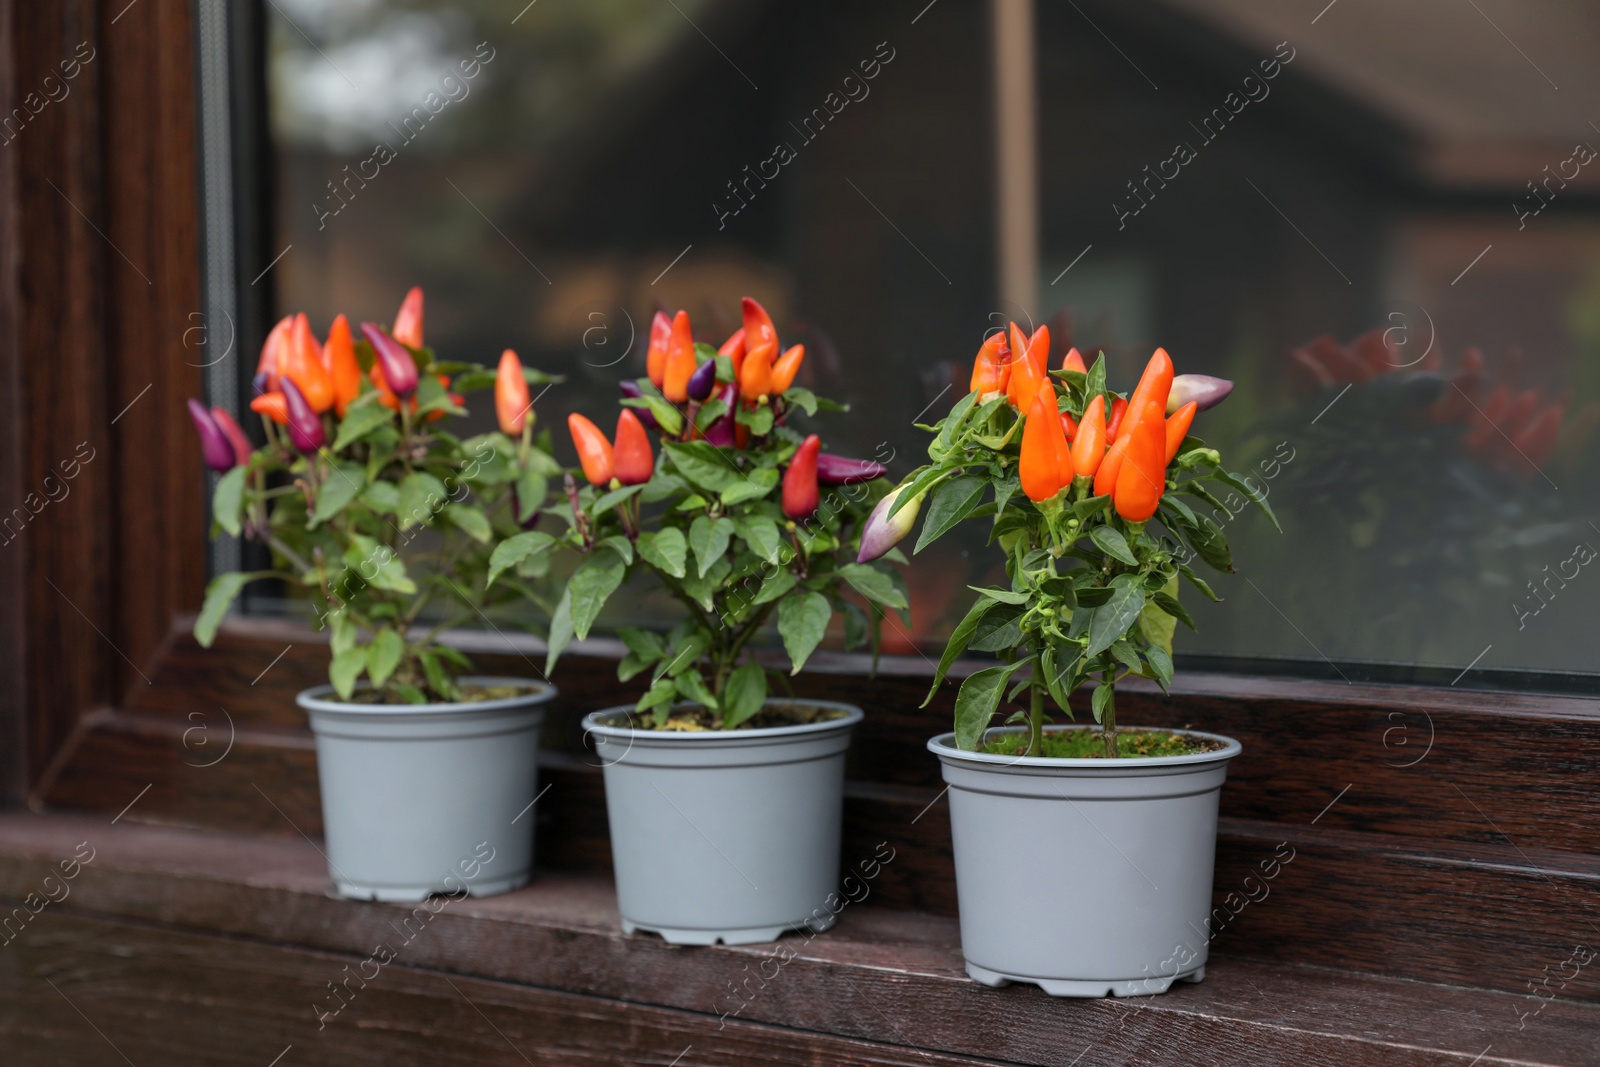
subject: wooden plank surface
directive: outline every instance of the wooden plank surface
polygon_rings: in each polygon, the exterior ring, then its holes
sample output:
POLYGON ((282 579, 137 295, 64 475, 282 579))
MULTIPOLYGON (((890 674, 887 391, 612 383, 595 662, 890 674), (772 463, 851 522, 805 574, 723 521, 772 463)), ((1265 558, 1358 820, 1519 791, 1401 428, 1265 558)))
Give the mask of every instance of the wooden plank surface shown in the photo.
MULTIPOLYGON (((696 1014, 708 1036, 737 1005, 730 992, 744 983, 744 1005, 731 1020, 1002 1062, 1062 1064, 1121 1063, 1378 1064, 1500 1063, 1579 1064, 1600 1062, 1600 1007, 1559 995, 1546 1004, 1512 994, 1422 983, 1232 956, 1220 942, 1206 981, 1157 998, 1134 1001, 1062 1001, 1025 986, 989 991, 964 978, 954 921, 865 904, 846 908, 835 932, 783 942, 794 958, 780 965, 773 946, 689 949, 620 934, 609 882, 592 876, 546 876, 520 892, 490 899, 450 902, 407 944, 394 967, 597 998, 696 1014)), ((88 952, 68 973, 109 966, 117 945, 131 946, 132 956, 173 959, 121 1009, 129 1021, 163 1014, 158 1005, 208 995, 220 982, 204 947, 161 948, 176 930, 228 937, 226 956, 249 973, 255 949, 335 954, 334 972, 367 956, 411 909, 330 899, 322 857, 304 841, 267 841, 83 818, 0 816, 0 897, 18 900, 85 840, 96 850, 61 903, 50 905, 12 945, 0 948, 0 960, 58 928, 92 917, 151 931, 145 940, 49 941, 6 981, 33 981, 38 968, 88 952)), ((303 961, 284 965, 285 981, 303 982, 317 971, 303 961)), ((264 976, 251 976, 250 986, 275 1005, 279 995, 264 976)), ((17 984, 6 1001, 37 1002, 17 984)), ((680 1031, 662 1019, 640 1028, 680 1031)), ((413 1006, 399 1017, 427 1018, 425 1009, 413 1006)), ((1281 903, 1274 898, 1257 906, 1263 915, 1281 903)), ((508 1012, 522 994, 505 993, 508 1012)))

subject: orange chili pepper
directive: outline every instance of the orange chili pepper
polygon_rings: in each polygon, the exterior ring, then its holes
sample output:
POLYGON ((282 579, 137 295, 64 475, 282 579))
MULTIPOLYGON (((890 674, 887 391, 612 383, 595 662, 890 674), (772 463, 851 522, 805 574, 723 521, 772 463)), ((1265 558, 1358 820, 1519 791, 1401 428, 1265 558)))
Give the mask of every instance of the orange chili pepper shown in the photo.
POLYGON ((322 362, 321 346, 316 342, 305 313, 296 314, 288 339, 278 353, 279 376, 292 379, 312 410, 319 414, 334 406, 334 388, 332 380, 322 362))
MULTIPOLYGON (((642 424, 632 410, 624 408, 619 415, 615 436, 615 445, 613 453, 615 478, 624 486, 644 483, 650 481, 654 468, 654 458, 649 439, 642 424)), ((585 466, 586 477, 589 472, 585 466)))
POLYGON ((773 364, 770 376, 770 388, 772 393, 781 394, 790 387, 804 359, 805 351, 803 344, 796 344, 790 348, 773 364))
POLYGON ((984 340, 975 358, 969 390, 985 395, 1006 391, 1011 373, 1010 361, 1011 351, 1008 345, 1005 331, 997 331, 984 340))
POLYGON ((290 314, 283 317, 270 331, 262 347, 253 385, 258 393, 270 393, 279 391, 279 361, 282 350, 293 327, 294 315, 290 314))
POLYGON ((414 349, 423 348, 423 292, 421 287, 413 286, 407 293, 396 315, 390 336, 402 344, 414 349))
POLYGON ((1022 489, 1029 498, 1036 503, 1053 497, 1072 482, 1073 470, 1071 454, 1057 414, 1053 388, 1046 382, 1036 391, 1024 425, 1019 462, 1019 475, 1022 489))
POLYGON ((1093 487, 1094 496, 1107 496, 1113 493, 1125 458, 1127 443, 1127 438, 1116 438, 1105 451, 1097 470, 1093 487))
POLYGON ((744 334, 744 341, 747 352, 769 344, 775 355, 779 346, 778 334, 769 315, 759 302, 749 297, 744 297, 741 304, 744 334))
POLYGON ((772 392, 773 358, 777 349, 774 343, 762 343, 749 350, 741 367, 739 379, 739 390, 747 405, 754 406, 760 398, 772 392))
POLYGON ((1087 373, 1087 367, 1082 356, 1077 348, 1073 346, 1064 358, 1062 369, 1087 373))
POLYGON ((250 405, 251 410, 263 415, 280 425, 287 425, 288 421, 287 400, 282 392, 271 392, 258 395, 251 400, 250 405))
POLYGON ((669 347, 673 321, 662 311, 658 310, 652 320, 647 351, 647 375, 652 384, 660 389, 665 377, 666 358, 669 347))
POLYGON ((1165 432, 1165 463, 1170 464, 1177 453, 1191 425, 1198 408, 1198 401, 1190 401, 1166 419, 1165 432))
POLYGON ((1164 414, 1167 398, 1174 376, 1174 368, 1170 358, 1163 348, 1158 347, 1150 358, 1138 384, 1128 401, 1128 410, 1134 417, 1132 421, 1125 421, 1118 431, 1118 436, 1129 436, 1137 427, 1137 422, 1142 419, 1148 402, 1155 401, 1158 405, 1158 413, 1164 414))
POLYGON ((723 344, 718 350, 718 355, 729 358, 733 372, 734 380, 737 380, 746 354, 745 342, 745 330, 741 325, 723 344))
POLYGON ((1034 363, 1029 342, 1015 323, 1011 323, 1009 328, 1010 366, 1010 375, 1006 386, 1008 398, 1015 409, 1022 413, 1030 410, 1033 397, 1045 377, 1034 363))
POLYGON ((522 434, 531 406, 528 386, 520 360, 515 352, 508 348, 502 354, 497 370, 495 389, 495 405, 498 423, 501 429, 507 436, 515 437, 522 434))
POLYGON ((1082 476, 1093 476, 1098 471, 1105 453, 1106 430, 1105 419, 1105 398, 1103 394, 1096 394, 1087 407, 1072 446, 1072 455, 1075 472, 1082 476))
POLYGON ((1113 505, 1120 517, 1132 522, 1144 522, 1154 515, 1165 488, 1165 421, 1152 399, 1137 420, 1133 430, 1124 439, 1127 443, 1113 492, 1113 505))
POLYGON ((348 406, 360 393, 361 370, 354 351, 352 334, 346 316, 340 313, 333 321, 322 351, 323 362, 332 383, 334 392, 334 407, 339 417, 343 417, 348 406))
POLYGON ((1108 441, 1113 442, 1118 439, 1122 422, 1123 422, 1128 406, 1128 401, 1121 397, 1113 398, 1106 429, 1108 441))
POLYGON ((1040 325, 1029 338, 1027 350, 1027 357, 1042 380, 1046 376, 1050 343, 1050 333, 1047 325, 1040 325))
POLYGON ((612 445, 593 422, 581 414, 571 413, 568 418, 569 430, 578 453, 581 467, 586 478, 593 486, 609 485, 615 473, 614 457, 612 445))
POLYGON ((673 318, 661 390, 668 401, 682 403, 688 399, 688 382, 698 366, 695 356, 689 316, 685 310, 679 310, 673 318))

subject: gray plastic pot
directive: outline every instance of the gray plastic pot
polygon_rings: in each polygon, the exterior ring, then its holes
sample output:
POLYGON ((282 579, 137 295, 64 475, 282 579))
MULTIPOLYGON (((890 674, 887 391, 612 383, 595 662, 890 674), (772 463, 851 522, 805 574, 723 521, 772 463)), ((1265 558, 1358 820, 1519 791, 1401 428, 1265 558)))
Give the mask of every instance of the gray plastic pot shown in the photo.
MULTIPOLYGON (((969 977, 995 987, 1011 981, 1037 984, 1051 995, 1083 997, 1148 995, 1165 992, 1174 980, 1202 981, 1206 962, 1219 796, 1229 761, 1242 750, 1238 742, 1216 735, 1181 730, 1172 732, 1224 742, 1222 749, 1193 755, 1115 760, 1000 756, 960 751, 949 733, 933 738, 927 747, 939 757, 948 786, 962 947, 969 977)), ((1022 727, 991 730, 990 735, 1020 732, 1022 727)))
POLYGON ((844 758, 854 726, 864 718, 860 708, 825 701, 772 699, 766 704, 835 708, 846 714, 825 722, 783 727, 697 732, 638 731, 626 725, 629 707, 612 708, 586 716, 584 724, 603 766, 618 902, 624 932, 654 931, 670 943, 683 945, 746 944, 772 941, 787 930, 805 926, 818 931, 833 925, 834 915, 825 902, 838 891, 844 758))
POLYGON ((332 686, 320 686, 300 693, 296 702, 307 711, 315 737, 329 870, 337 892, 351 898, 388 901, 420 901, 433 894, 487 896, 521 887, 530 879, 533 819, 525 814, 537 795, 536 755, 544 706, 557 692, 550 684, 515 678, 468 677, 464 684, 526 687, 526 695, 485 701, 418 705, 354 704, 334 700, 332 686))

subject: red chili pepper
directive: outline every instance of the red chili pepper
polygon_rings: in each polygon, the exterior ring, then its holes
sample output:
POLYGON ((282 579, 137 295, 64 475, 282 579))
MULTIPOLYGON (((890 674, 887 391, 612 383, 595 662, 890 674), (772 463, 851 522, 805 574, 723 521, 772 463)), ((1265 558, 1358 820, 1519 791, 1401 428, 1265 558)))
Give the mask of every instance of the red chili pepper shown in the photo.
POLYGON ((672 321, 663 311, 657 310, 652 320, 647 351, 647 377, 659 390, 665 379, 666 361, 671 339, 672 321))
POLYGON ((1105 451, 1095 475, 1093 490, 1094 496, 1105 496, 1113 494, 1125 457, 1128 438, 1115 438, 1105 451))
POLYGON ((280 391, 259 394, 250 401, 251 410, 263 415, 279 425, 286 425, 288 421, 288 413, 287 404, 284 394, 280 391))
POLYGON ((377 358, 374 365, 385 386, 399 398, 406 398, 416 391, 418 383, 418 370, 415 361, 410 353, 379 327, 369 321, 361 324, 362 333, 374 350, 377 358))
POLYGON ((615 435, 615 445, 613 453, 615 478, 624 486, 640 484, 650 481, 654 468, 654 459, 649 439, 643 426, 632 410, 624 408, 619 415, 615 435))
POLYGON ((614 456, 611 443, 593 422, 581 414, 573 413, 568 416, 569 430, 578 453, 581 467, 586 478, 592 485, 601 486, 609 485, 615 474, 614 456))
POLYGON ((1074 439, 1078 431, 1078 423, 1067 411, 1060 411, 1059 416, 1066 439, 1069 443, 1074 439))
POLYGON ((975 357, 969 390, 985 395, 1006 391, 1011 372, 1010 361, 1011 351, 1008 345, 1006 332, 998 330, 984 341, 975 357))
POLYGON ((498 365, 495 387, 495 405, 498 423, 501 429, 507 436, 516 437, 521 435, 531 408, 529 389, 520 360, 515 352, 509 348, 503 351, 498 365))
POLYGON ((805 438, 794 454, 784 475, 782 487, 782 506, 784 514, 791 520, 800 521, 808 518, 816 512, 820 502, 820 494, 817 469, 821 444, 819 435, 813 434, 805 438))
POLYGON ((746 353, 744 328, 740 327, 725 341, 718 351, 718 355, 728 357, 733 369, 734 380, 737 380, 746 353))
POLYGON ((749 350, 742 364, 739 380, 739 391, 748 406, 754 406, 759 400, 772 392, 772 369, 776 346, 771 343, 762 343, 749 350))
POLYGON ((796 344, 790 348, 778 359, 774 362, 770 375, 770 391, 775 394, 780 394, 786 391, 792 384, 804 359, 805 349, 803 344, 796 344))
POLYGON ((247 465, 253 453, 253 446, 245 433, 230 413, 219 407, 212 407, 211 414, 218 427, 228 440, 234 452, 237 465, 247 465))
POLYGON ((424 347, 423 314, 423 292, 421 287, 412 287, 406 295, 396 315, 390 334, 396 341, 413 349, 420 349, 424 347))
POLYGON ((1022 489, 1031 501, 1038 502, 1052 498, 1073 480, 1074 472, 1071 455, 1058 415, 1053 387, 1046 380, 1036 391, 1024 425, 1019 458, 1019 475, 1022 489))
POLYGON ((257 394, 278 392, 279 368, 279 358, 283 347, 286 343, 294 322, 294 314, 284 316, 269 333, 261 349, 257 370, 253 383, 257 394))
POLYGON ((1168 465, 1176 455, 1191 425, 1198 408, 1198 401, 1190 401, 1166 419, 1165 432, 1165 461, 1168 465))
POLYGON ((779 347, 778 334, 769 315, 761 304, 752 298, 744 297, 741 302, 744 336, 744 343, 747 353, 763 346, 770 346, 775 357, 779 347))
POLYGON ((1076 474, 1086 477, 1096 475, 1105 453, 1106 430, 1105 417, 1105 399, 1103 394, 1096 394, 1087 407, 1072 446, 1072 457, 1076 474))
POLYGON ((321 347, 316 340, 305 313, 296 314, 288 339, 278 352, 278 369, 281 383, 284 378, 292 379, 312 411, 320 414, 334 406, 334 388, 332 379, 322 361, 321 347))
POLYGON ((1166 444, 1165 421, 1155 400, 1149 400, 1132 433, 1125 438, 1128 442, 1113 492, 1113 505, 1120 516, 1131 522, 1144 522, 1154 515, 1165 488, 1165 450, 1166 444))
POLYGON ((1512 468, 1526 478, 1531 478, 1538 473, 1538 468, 1547 458, 1559 438, 1566 405, 1557 404, 1547 408, 1513 436, 1512 441, 1517 453, 1511 460, 1512 468))
POLYGON ((1087 374, 1087 367, 1082 356, 1077 348, 1073 346, 1063 359, 1063 369, 1087 374))
POLYGON ((289 436, 294 447, 303 454, 315 452, 326 442, 321 417, 315 412, 292 377, 285 375, 282 383, 282 391, 287 407, 289 436))
POLYGON ((679 310, 673 318, 662 386, 663 395, 671 402, 682 403, 688 399, 688 384, 698 365, 695 356, 690 320, 687 311, 679 310))
POLYGON ((349 404, 360 395, 361 370, 355 353, 353 339, 346 315, 340 314, 334 319, 322 351, 323 361, 333 387, 335 412, 342 418, 349 404))
POLYGON ((1120 431, 1128 406, 1128 401, 1121 397, 1113 397, 1111 409, 1106 426, 1106 436, 1108 441, 1113 442, 1118 439, 1120 431))

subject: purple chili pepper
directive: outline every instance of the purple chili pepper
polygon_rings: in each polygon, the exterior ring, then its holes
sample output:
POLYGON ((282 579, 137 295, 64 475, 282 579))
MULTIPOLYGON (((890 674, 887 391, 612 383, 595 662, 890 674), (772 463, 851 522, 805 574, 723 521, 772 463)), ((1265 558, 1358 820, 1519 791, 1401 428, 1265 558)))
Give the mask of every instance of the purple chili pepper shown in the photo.
POLYGON ((300 390, 288 376, 283 376, 279 381, 286 401, 290 439, 295 448, 303 454, 316 452, 326 441, 321 419, 312 409, 300 390))
POLYGON ((410 353, 380 327, 370 322, 363 322, 361 328, 363 335, 373 348, 384 378, 391 391, 403 399, 408 397, 417 389, 418 373, 416 364, 410 353))
POLYGON ((712 394, 716 386, 716 362, 713 358, 701 364, 692 374, 687 385, 687 392, 690 399, 697 401, 703 401, 712 394))
POLYGON ((262 395, 269 391, 269 378, 266 372, 264 371, 256 374, 252 380, 252 384, 255 395, 262 395))
MULTIPOLYGON (((659 424, 648 408, 634 408, 635 415, 647 429, 660 430, 659 424)), ((637 398, 643 395, 643 391, 634 380, 624 379, 619 382, 619 389, 626 397, 637 398)))
POLYGON ((716 419, 712 423, 704 432, 704 438, 707 443, 721 447, 732 447, 735 443, 735 414, 733 409, 737 401, 737 386, 733 383, 728 383, 721 392, 720 397, 728 406, 728 410, 716 419))
POLYGON ((235 452, 230 442, 208 410, 196 399, 188 399, 187 406, 201 441, 203 458, 209 468, 219 473, 227 472, 236 465, 235 452))
POLYGON ((1230 394, 1234 387, 1233 381, 1211 376, 1198 374, 1184 374, 1174 378, 1167 400, 1167 414, 1172 414, 1190 401, 1197 401, 1197 411, 1205 411, 1217 405, 1230 394))
POLYGON ((883 477, 887 474, 887 467, 873 461, 840 456, 823 453, 818 456, 818 480, 820 484, 830 486, 850 485, 883 477))

